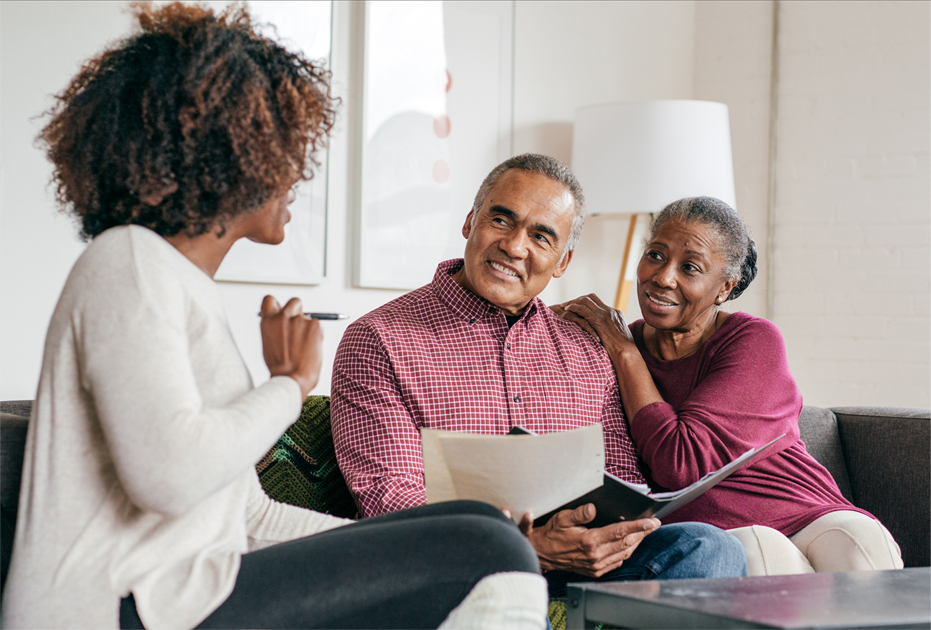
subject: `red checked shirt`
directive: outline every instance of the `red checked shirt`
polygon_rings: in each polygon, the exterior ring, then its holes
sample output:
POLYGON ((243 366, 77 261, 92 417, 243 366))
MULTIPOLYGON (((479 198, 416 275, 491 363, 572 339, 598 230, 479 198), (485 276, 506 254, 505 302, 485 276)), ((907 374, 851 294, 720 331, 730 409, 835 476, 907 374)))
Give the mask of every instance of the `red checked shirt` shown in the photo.
POLYGON ((331 403, 331 421, 339 466, 359 506, 361 516, 369 517, 426 503, 420 433, 421 428, 504 435, 516 424, 538 433, 569 430, 599 422, 603 423, 607 471, 631 482, 644 483, 621 404, 613 366, 600 343, 576 325, 559 318, 536 297, 510 330, 501 310, 457 284, 451 276, 464 264, 461 259, 440 263, 432 283, 403 296, 356 320, 343 335, 335 358, 331 403))

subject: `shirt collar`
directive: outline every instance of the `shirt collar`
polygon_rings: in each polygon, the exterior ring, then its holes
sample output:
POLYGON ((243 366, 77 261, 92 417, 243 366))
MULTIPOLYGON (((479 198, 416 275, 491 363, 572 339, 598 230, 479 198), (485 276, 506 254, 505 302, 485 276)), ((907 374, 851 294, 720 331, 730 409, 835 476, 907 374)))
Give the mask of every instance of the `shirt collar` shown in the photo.
MULTIPOLYGON (((465 265, 462 258, 445 261, 439 264, 435 273, 432 285, 435 294, 456 316, 470 323, 477 321, 487 316, 499 316, 503 318, 503 314, 500 309, 483 298, 469 291, 457 283, 452 276, 465 265)), ((526 323, 538 310, 542 304, 536 296, 528 306, 520 321, 526 323)))

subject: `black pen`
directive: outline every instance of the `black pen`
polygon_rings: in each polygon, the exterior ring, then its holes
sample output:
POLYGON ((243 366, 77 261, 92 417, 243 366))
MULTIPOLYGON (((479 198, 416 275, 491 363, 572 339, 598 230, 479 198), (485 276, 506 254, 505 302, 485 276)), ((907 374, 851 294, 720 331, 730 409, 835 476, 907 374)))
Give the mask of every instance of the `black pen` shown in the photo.
MULTIPOLYGON (((348 315, 340 313, 316 312, 304 312, 303 316, 310 319, 325 320, 341 320, 348 319, 348 315)), ((261 317, 261 312, 257 314, 261 317)))
POLYGON ((308 318, 322 320, 339 320, 348 319, 348 315, 340 313, 314 312, 304 312, 303 315, 308 318))

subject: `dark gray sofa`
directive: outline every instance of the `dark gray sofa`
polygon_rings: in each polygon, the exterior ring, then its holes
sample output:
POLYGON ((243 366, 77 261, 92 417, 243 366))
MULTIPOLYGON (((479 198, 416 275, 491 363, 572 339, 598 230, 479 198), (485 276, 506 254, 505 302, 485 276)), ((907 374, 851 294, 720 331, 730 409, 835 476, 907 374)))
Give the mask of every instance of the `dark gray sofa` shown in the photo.
MULTIPOLYGON (((928 410, 896 408, 842 407, 828 409, 806 406, 800 418, 801 435, 809 450, 833 475, 843 493, 851 502, 875 515, 886 525, 900 545, 906 567, 931 566, 931 417, 928 410)), ((1 587, 6 578, 15 523, 25 440, 32 401, 0 401, 0 502, 2 562, 1 587)))

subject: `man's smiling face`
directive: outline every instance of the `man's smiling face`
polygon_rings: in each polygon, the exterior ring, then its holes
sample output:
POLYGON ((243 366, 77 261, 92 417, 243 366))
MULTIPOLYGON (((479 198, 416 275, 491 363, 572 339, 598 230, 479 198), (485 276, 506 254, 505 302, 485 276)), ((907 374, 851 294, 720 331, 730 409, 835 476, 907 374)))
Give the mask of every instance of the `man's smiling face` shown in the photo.
POLYGON ((533 298, 543 291, 551 278, 561 276, 569 264, 572 252, 563 253, 570 234, 575 208, 573 197, 566 186, 539 173, 510 168, 501 175, 486 196, 476 218, 470 211, 461 232, 467 240, 464 257, 464 266, 453 278, 465 288, 500 308, 508 315, 520 315, 533 298))

